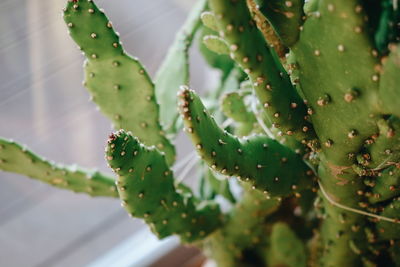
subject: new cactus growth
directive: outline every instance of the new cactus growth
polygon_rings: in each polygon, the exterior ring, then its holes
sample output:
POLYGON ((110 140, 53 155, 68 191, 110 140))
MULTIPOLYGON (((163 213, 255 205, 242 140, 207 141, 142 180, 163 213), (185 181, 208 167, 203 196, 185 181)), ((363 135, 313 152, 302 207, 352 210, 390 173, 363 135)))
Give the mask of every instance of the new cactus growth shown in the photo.
POLYGON ((52 164, 11 141, 0 139, 0 168, 5 171, 17 172, 59 187, 98 196, 119 197, 130 216, 143 219, 157 236, 161 238, 176 234, 185 243, 196 245, 220 266, 400 266, 400 107, 400 75, 400 11, 397 0, 372 1, 368 0, 246 0, 199 0, 178 34, 154 82, 139 61, 125 52, 107 17, 92 0, 69 0, 64 11, 64 18, 71 35, 87 58, 85 65, 85 85, 104 114, 111 119, 117 132, 110 135, 106 149, 106 159, 116 174, 115 187, 111 179, 99 173, 52 164), (174 135, 183 128, 192 140, 194 148, 203 161, 199 189, 187 187, 175 178, 172 169, 175 160, 174 135), (200 98, 189 86, 189 49, 195 39, 201 42, 200 49, 209 65, 221 71, 221 81, 218 87, 203 98, 210 104, 207 109, 200 98), (218 196, 226 198, 232 205, 222 208, 218 196), (231 187, 240 188, 241 194, 232 194, 231 187))

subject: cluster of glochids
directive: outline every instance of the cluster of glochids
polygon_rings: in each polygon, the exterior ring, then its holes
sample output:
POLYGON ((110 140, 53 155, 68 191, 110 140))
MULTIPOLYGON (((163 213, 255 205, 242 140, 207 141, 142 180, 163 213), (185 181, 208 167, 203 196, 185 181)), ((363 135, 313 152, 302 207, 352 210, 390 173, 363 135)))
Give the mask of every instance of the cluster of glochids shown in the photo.
POLYGON ((398 96, 400 92, 400 60, 399 33, 400 13, 397 0, 288 0, 199 0, 178 33, 153 82, 140 62, 125 52, 111 23, 92 0, 69 0, 64 11, 64 17, 70 34, 86 57, 84 83, 102 112, 112 120, 115 128, 120 130, 110 136, 106 150, 106 159, 117 175, 116 186, 112 177, 96 172, 52 164, 11 141, 0 139, 0 166, 2 170, 23 174, 58 187, 97 196, 119 197, 131 217, 142 218, 160 238, 176 234, 184 242, 196 245, 221 266, 400 266, 400 113, 398 96), (196 191, 184 185, 181 178, 175 179, 173 171, 180 163, 175 164, 175 149, 171 141, 182 128, 186 130, 202 160, 197 164, 201 173, 196 191), (195 40, 200 40, 199 48, 207 63, 220 72, 220 84, 205 95, 207 108, 193 90, 189 90, 189 50, 195 40))

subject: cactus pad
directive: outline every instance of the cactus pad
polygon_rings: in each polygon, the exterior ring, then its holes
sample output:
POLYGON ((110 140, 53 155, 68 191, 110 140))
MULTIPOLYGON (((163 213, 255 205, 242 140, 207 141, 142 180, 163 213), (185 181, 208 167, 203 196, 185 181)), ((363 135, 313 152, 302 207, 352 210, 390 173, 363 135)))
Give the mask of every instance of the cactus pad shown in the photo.
POLYGON ((258 0, 256 1, 259 6, 260 11, 262 12, 271 24, 278 35, 286 46, 291 46, 296 43, 299 37, 300 31, 300 27, 303 22, 303 17, 304 15, 303 10, 304 0, 293 0, 289 1, 277 0, 258 0))
POLYGON ((102 11, 97 7, 93 1, 69 1, 64 11, 64 19, 69 29, 71 36, 83 51, 87 59, 85 63, 85 85, 92 95, 92 99, 100 108, 103 113, 112 120, 116 129, 125 129, 133 132, 145 145, 155 145, 160 150, 165 152, 169 164, 173 163, 175 156, 175 149, 166 137, 159 121, 159 107, 156 100, 154 85, 145 69, 138 60, 125 53, 119 41, 118 35, 113 29, 111 23, 102 11))
POLYGON ((244 180, 252 183, 258 189, 272 196, 285 196, 291 193, 300 191, 312 185, 312 172, 299 156, 286 147, 280 144, 276 141, 263 136, 256 136, 246 139, 239 139, 232 135, 221 130, 205 108, 197 95, 191 90, 184 87, 180 93, 180 109, 185 123, 186 129, 189 133, 192 140, 202 158, 207 162, 209 166, 225 175, 237 176, 244 180))
POLYGON ((379 91, 380 97, 382 101, 382 106, 383 112, 395 115, 400 117, 400 111, 397 99, 400 90, 399 88, 400 78, 398 74, 400 70, 400 46, 392 44, 390 47, 390 53, 388 57, 384 61, 382 71, 379 91))
POLYGON ((273 225, 271 236, 271 251, 272 267, 280 264, 285 266, 292 267, 303 267, 307 266, 306 261, 305 247, 302 242, 290 228, 287 224, 279 222, 273 225))
POLYGON ((160 118, 170 133, 176 133, 181 127, 175 123, 179 115, 176 108, 176 94, 180 85, 189 85, 189 50, 195 35, 201 25, 200 14, 204 11, 207 0, 199 0, 193 8, 187 19, 177 34, 173 43, 170 48, 164 61, 159 68, 155 80, 155 90, 157 98, 160 103, 160 118))
POLYGON ((218 25, 230 47, 232 57, 242 68, 249 76, 253 84, 255 92, 274 126, 280 130, 282 134, 293 135, 300 140, 311 145, 310 141, 315 138, 312 127, 305 119, 306 112, 306 108, 300 97, 295 90, 290 81, 289 77, 277 58, 273 49, 269 48, 265 42, 263 37, 252 21, 249 11, 244 1, 216 0, 210 0, 210 4, 211 8, 219 19, 218 25))
POLYGON ((74 165, 70 166, 65 166, 53 163, 37 155, 15 142, 3 139, 0 139, 0 170, 21 174, 54 186, 62 189, 66 189, 80 193, 85 193, 92 196, 96 196, 119 197, 114 183, 114 179, 97 171, 90 171, 82 169, 74 165))
POLYGON ((137 138, 121 130, 115 134, 111 134, 108 143, 106 151, 107 159, 111 167, 118 174, 117 185, 122 204, 131 216, 142 218, 149 224, 153 232, 161 238, 177 233, 184 242, 192 242, 204 237, 220 227, 222 218, 217 204, 201 203, 197 202, 192 193, 179 190, 174 184, 173 174, 166 162, 165 156, 154 147, 150 148, 145 146, 139 142, 137 138))

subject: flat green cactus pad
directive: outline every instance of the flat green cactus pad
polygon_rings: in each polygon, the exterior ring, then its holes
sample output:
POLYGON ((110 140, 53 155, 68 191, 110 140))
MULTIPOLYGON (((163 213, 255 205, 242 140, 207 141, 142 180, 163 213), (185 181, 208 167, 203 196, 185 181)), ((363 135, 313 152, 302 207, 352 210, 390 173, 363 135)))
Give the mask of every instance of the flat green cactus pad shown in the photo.
POLYGON ((391 247, 389 248, 389 252, 391 257, 393 261, 396 265, 396 266, 400 266, 400 241, 398 240, 396 241, 391 243, 391 247))
POLYGON ((388 45, 392 42, 398 42, 399 38, 400 30, 398 24, 400 21, 400 10, 398 6, 398 0, 383 0, 378 2, 381 6, 381 11, 377 28, 374 37, 375 43, 378 50, 384 53, 388 51, 388 45))
POLYGON ((166 137, 159 121, 159 107, 156 100, 154 85, 145 69, 137 59, 131 57, 125 53, 119 41, 119 37, 114 31, 111 23, 101 10, 97 8, 93 1, 81 1, 69 1, 64 11, 64 20, 69 28, 70 34, 87 58, 85 65, 85 85, 92 95, 93 100, 100 108, 103 113, 112 120, 116 129, 125 129, 133 132, 146 145, 155 145, 160 150, 165 152, 169 164, 173 163, 175 156, 175 149, 166 137))
POLYGON ((230 186, 229 180, 224 179, 220 179, 221 174, 216 173, 209 169, 207 165, 203 164, 203 174, 200 179, 199 189, 200 197, 203 199, 213 199, 218 195, 222 196, 226 199, 232 203, 237 202, 231 191, 230 186))
POLYGON ((230 53, 229 47, 223 39, 217 36, 213 35, 207 35, 203 37, 203 42, 208 49, 218 54, 227 55, 230 53))
POLYGON ((379 133, 373 136, 367 142, 371 144, 366 145, 366 153, 363 154, 362 157, 365 162, 367 167, 373 169, 381 169, 394 163, 398 162, 400 159, 400 119, 394 116, 392 116, 387 120, 382 119, 377 122, 379 129, 379 133))
POLYGON ((260 11, 262 12, 271 24, 278 35, 286 46, 290 46, 294 44, 298 40, 300 31, 300 26, 302 25, 304 13, 303 10, 304 0, 293 0, 289 1, 279 0, 258 0, 256 1, 259 6, 260 11))
POLYGON ((250 94, 239 90, 234 92, 224 94, 221 99, 221 110, 225 116, 234 120, 236 125, 234 133, 235 135, 240 137, 249 135, 252 132, 257 132, 256 128, 260 128, 258 126, 256 117, 247 104, 245 98, 250 94))
POLYGON ((275 266, 281 264, 285 266, 292 267, 303 267, 307 266, 305 248, 302 241, 299 239, 293 231, 287 224, 278 222, 272 226, 271 241, 271 260, 272 266, 275 266))
POLYGON ((272 196, 285 196, 294 192, 297 192, 311 186, 313 182, 312 176, 312 172, 309 168, 298 155, 288 148, 275 141, 264 136, 256 136, 246 139, 239 139, 232 135, 221 130, 205 108, 197 95, 191 90, 184 87, 180 93, 180 108, 186 128, 198 152, 210 167, 226 175, 241 177, 243 180, 251 182, 256 188, 272 196))
POLYGON ((379 82, 379 74, 376 69, 378 62, 377 55, 367 35, 367 31, 361 28, 365 15, 362 7, 356 0, 347 1, 341 0, 336 3, 332 1, 318 1, 318 10, 309 16, 303 26, 299 41, 292 47, 298 64, 300 86, 308 103, 309 108, 308 112, 321 143, 322 150, 333 164, 340 165, 350 165, 353 159, 349 158, 349 154, 353 153, 357 154, 365 139, 377 131, 376 122, 378 118, 375 104, 377 90, 379 82), (355 118, 353 114, 358 114, 355 118))
POLYGON ((373 203, 384 201, 400 195, 400 169, 396 166, 392 166, 383 170, 379 176, 373 181, 373 186, 371 190, 372 196, 368 198, 370 202, 373 203))
POLYGON ((150 148, 145 146, 134 137, 128 133, 121 130, 110 136, 106 151, 107 159, 111 167, 118 175, 117 185, 122 204, 131 216, 144 219, 148 223, 155 234, 162 238, 177 233, 184 242, 192 242, 202 238, 214 231, 221 225, 222 219, 220 211, 216 204, 205 202, 197 203, 189 189, 185 187, 183 191, 179 186, 175 188, 173 174, 167 165, 165 157, 154 147, 150 148))
POLYGON ((214 31, 218 32, 218 30, 219 30, 217 25, 217 21, 214 14, 213 13, 209 11, 206 11, 201 14, 201 18, 203 25, 214 31))
POLYGON ((0 139, 0 170, 19 173, 58 187, 97 196, 119 197, 124 208, 131 217, 142 219, 159 238, 176 235, 185 243, 189 243, 201 249, 221 267, 357 267, 400 266, 400 0, 197 0, 188 17, 178 32, 153 81, 139 61, 126 53, 110 21, 92 0, 65 0, 64 18, 70 34, 86 57, 84 84, 100 109, 114 124, 116 132, 110 135, 105 153, 109 165, 117 176, 116 180, 98 172, 53 164, 11 141, 0 139), (196 48, 213 72, 203 89, 205 102, 190 88, 189 61, 192 48, 196 48), (175 149, 171 141, 183 127, 196 148, 174 166, 175 149), (196 166, 196 179, 188 179, 190 187, 182 182, 196 166))
POLYGON ((8 140, 0 139, 0 170, 21 174, 41 181, 59 188, 66 189, 76 192, 83 193, 93 196, 119 197, 114 183, 114 179, 97 171, 90 171, 82 169, 74 165, 70 166, 65 166, 53 163, 37 155, 15 142, 8 140))
POLYGON ((340 167, 328 162, 325 158, 322 158, 318 168, 318 174, 323 189, 319 191, 324 203, 324 212, 325 216, 320 231, 322 243, 325 249, 322 251, 322 255, 319 259, 320 263, 328 262, 327 266, 359 266, 361 260, 356 250, 366 250, 367 242, 365 234, 363 230, 365 225, 365 216, 339 208, 328 201, 327 196, 344 206, 356 209, 361 209, 360 204, 364 204, 364 197, 357 192, 364 192, 365 188, 361 178, 352 171, 351 167, 340 167), (321 194, 323 190, 325 194, 321 194))
MULTIPOLYGON (((202 26, 200 30, 199 39, 200 43, 199 46, 199 50, 210 67, 218 69, 222 71, 221 80, 222 85, 229 76, 235 76, 234 72, 238 71, 232 71, 234 68, 234 61, 227 55, 223 54, 219 54, 211 50, 206 45, 203 38, 209 38, 209 36, 213 36, 218 38, 218 36, 216 36, 217 32, 206 27, 202 26)), ((217 95, 220 89, 212 93, 217 95)), ((221 50, 220 52, 225 53, 227 51, 221 50)))
POLYGON ((292 135, 311 146, 310 140, 315 138, 311 124, 305 119, 306 113, 306 107, 298 94, 292 85, 289 77, 284 69, 281 65, 275 53, 272 48, 268 47, 263 37, 253 22, 245 1, 215 0, 210 0, 210 6, 216 16, 219 29, 223 33, 223 37, 229 45, 231 52, 231 56, 242 68, 249 76, 253 84, 256 94, 273 124, 273 126, 279 129, 283 134, 292 135))
POLYGON ((253 112, 248 110, 248 108, 245 103, 245 96, 249 94, 243 92, 237 91, 239 92, 231 92, 224 95, 221 100, 221 108, 224 115, 238 122, 247 123, 256 123, 256 118, 253 112))
POLYGON ((389 222, 381 220, 382 221, 377 222, 377 227, 379 235, 379 239, 384 240, 396 240, 400 239, 400 200, 399 198, 395 198, 392 202, 385 206, 383 211, 380 215, 388 218, 397 220, 397 223, 389 222))
POLYGON ((400 74, 399 76, 400 68, 400 46, 392 44, 390 47, 390 53, 388 57, 384 60, 382 71, 379 92, 380 98, 382 101, 381 109, 382 108, 384 113, 392 114, 400 117, 400 109, 398 103, 398 98, 400 91, 400 74))
POLYGON ((269 226, 264 225, 265 219, 279 209, 281 202, 275 198, 266 199, 264 194, 257 190, 253 190, 247 183, 242 183, 243 187, 243 194, 240 202, 238 202, 230 213, 225 225, 218 231, 204 241, 204 245, 205 253, 208 254, 218 262, 218 267, 234 267, 254 266, 249 264, 245 264, 245 251, 257 247, 256 255, 252 254, 250 261, 256 266, 266 266, 263 261, 265 251, 264 248, 268 246, 270 233, 269 226))
POLYGON ((195 35, 201 25, 201 21, 200 17, 206 6, 207 0, 199 0, 193 8, 187 19, 177 34, 173 43, 170 48, 164 61, 161 65, 157 73, 155 80, 155 87, 157 99, 159 100, 160 106, 160 118, 167 128, 169 133, 175 133, 181 128, 176 123, 179 115, 176 108, 177 104, 176 99, 176 95, 181 85, 189 85, 189 48, 190 48, 195 35))

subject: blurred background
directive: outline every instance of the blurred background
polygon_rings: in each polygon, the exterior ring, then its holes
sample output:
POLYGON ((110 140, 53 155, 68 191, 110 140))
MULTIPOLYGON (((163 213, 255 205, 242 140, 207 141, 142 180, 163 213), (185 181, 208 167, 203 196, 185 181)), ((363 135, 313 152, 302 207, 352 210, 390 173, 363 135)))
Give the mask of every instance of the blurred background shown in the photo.
MULTIPOLYGON (((67 33, 60 11, 67 0, 0 0, 0 136, 13 139, 28 146, 34 152, 60 163, 71 164, 75 163, 87 168, 95 168, 111 174, 104 160, 104 147, 108 134, 112 131, 110 122, 104 118, 89 99, 89 95, 82 86, 83 74, 82 65, 84 59, 67 33)), ((177 249, 177 240, 173 238, 159 243, 149 232, 146 226, 137 220, 129 218, 116 199, 96 198, 57 189, 22 176, 0 172, 0 266, 90 266, 94 267, 105 266, 182 266, 198 252, 192 248, 177 249), (156 261, 165 254, 172 255, 167 261, 156 261)), ((98 6, 104 8, 120 35, 125 48, 131 54, 138 57, 153 77, 175 35, 195 0, 96 0, 98 6)), ((205 64, 197 53, 192 53, 192 86, 199 89, 208 87, 212 80, 205 64)), ((193 150, 185 137, 179 136, 178 158, 182 158, 193 150)))

